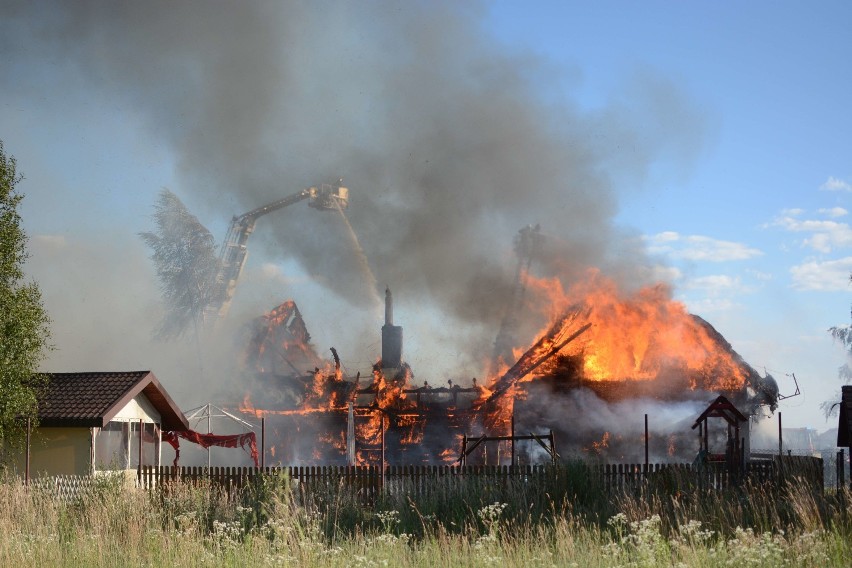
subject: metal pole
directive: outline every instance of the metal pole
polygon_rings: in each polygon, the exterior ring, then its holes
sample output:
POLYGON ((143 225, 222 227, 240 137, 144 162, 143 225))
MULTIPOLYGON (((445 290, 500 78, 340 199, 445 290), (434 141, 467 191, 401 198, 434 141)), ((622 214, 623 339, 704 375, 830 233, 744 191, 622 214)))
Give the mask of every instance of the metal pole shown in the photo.
POLYGON ((30 469, 31 447, 31 419, 28 417, 26 421, 26 445, 25 468, 25 485, 28 486, 30 478, 30 469))
POLYGON ((265 417, 261 417, 261 451, 260 464, 261 468, 265 468, 265 417))
POLYGON ((354 404, 351 400, 348 404, 347 427, 346 441, 347 463, 348 466, 352 466, 356 465, 355 456, 355 437, 354 414, 354 404))
POLYGON ((141 472, 142 464, 143 459, 142 458, 143 454, 142 450, 143 442, 143 429, 144 425, 143 423, 143 419, 139 419, 139 431, 140 429, 139 437, 138 460, 138 468, 141 472))
POLYGON ((644 416, 644 423, 645 433, 644 437, 645 445, 645 469, 646 474, 649 466, 649 430, 648 415, 647 412, 644 416))
POLYGON ((514 469, 515 463, 515 423, 514 408, 513 410, 511 420, 511 465, 514 469))
MULTIPOLYGON (((211 423, 211 406, 209 402, 207 405, 207 424, 208 434, 212 434, 211 423)), ((211 466, 211 446, 208 446, 207 451, 208 455, 207 463, 208 471, 211 466)))
POLYGON ((735 460, 737 459, 738 455, 736 451, 736 441, 732 433, 732 428, 731 424, 728 424, 727 429, 727 434, 725 455, 726 467, 732 470, 735 466, 735 460))
POLYGON ((385 427, 384 422, 385 418, 383 413, 379 411, 380 415, 381 425, 381 480, 382 488, 384 488, 385 482, 385 427))
POLYGON ((846 484, 844 477, 846 477, 846 469, 844 466, 844 460, 846 459, 844 456, 845 451, 841 447, 837 452, 836 465, 835 469, 837 470, 837 488, 840 489, 846 484))
POLYGON ((778 431, 779 457, 783 455, 782 432, 782 414, 779 410, 778 415, 778 431))

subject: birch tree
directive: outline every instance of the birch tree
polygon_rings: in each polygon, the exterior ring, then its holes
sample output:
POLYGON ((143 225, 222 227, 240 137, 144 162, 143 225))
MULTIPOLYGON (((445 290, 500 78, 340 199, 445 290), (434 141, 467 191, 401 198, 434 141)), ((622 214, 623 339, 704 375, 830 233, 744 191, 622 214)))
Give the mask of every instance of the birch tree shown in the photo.
POLYGON ((216 300, 215 278, 218 270, 218 260, 212 235, 171 191, 163 189, 155 206, 154 218, 157 232, 144 232, 139 235, 152 251, 151 256, 156 268, 166 312, 162 321, 155 333, 161 339, 178 338, 191 328, 196 331, 202 322, 205 308, 216 300))
POLYGON ((20 442, 27 420, 36 421, 39 389, 46 383, 46 377, 38 373, 38 368, 50 348, 50 320, 43 306, 40 289, 35 282, 26 280, 23 268, 27 256, 27 236, 22 226, 22 219, 18 208, 24 196, 15 190, 22 177, 16 170, 16 158, 6 155, 2 141, 0 141, 0 442, 11 443, 20 442))

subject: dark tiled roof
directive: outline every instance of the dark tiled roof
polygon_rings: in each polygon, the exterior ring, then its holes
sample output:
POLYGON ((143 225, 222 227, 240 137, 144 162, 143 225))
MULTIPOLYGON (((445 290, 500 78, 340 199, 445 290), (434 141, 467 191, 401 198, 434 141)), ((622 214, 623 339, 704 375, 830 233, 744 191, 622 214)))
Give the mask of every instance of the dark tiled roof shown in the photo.
POLYGON ((161 416, 163 428, 169 430, 185 430, 188 426, 187 420, 150 371, 122 372, 48 373, 49 383, 39 399, 39 419, 42 426, 103 427, 129 402, 140 393, 144 393, 161 416))

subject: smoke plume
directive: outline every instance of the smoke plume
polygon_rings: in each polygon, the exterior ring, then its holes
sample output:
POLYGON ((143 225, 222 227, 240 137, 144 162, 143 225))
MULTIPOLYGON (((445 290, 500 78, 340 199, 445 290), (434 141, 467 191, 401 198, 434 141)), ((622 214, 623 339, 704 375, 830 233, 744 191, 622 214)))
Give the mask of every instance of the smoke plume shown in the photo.
MULTIPOLYGON (((639 241, 614 223, 619 195, 614 185, 639 187, 650 165, 662 155, 687 162, 701 137, 702 122, 676 87, 648 73, 638 74, 619 96, 597 110, 581 110, 569 92, 556 91, 560 71, 549 61, 504 47, 482 28, 487 5, 467 2, 199 2, 10 2, 0 9, 0 70, 7 77, 31 67, 45 73, 33 89, 97 91, 138 116, 142 128, 174 156, 180 187, 173 190, 204 209, 193 211, 199 218, 221 220, 342 175, 353 196, 347 214, 380 287, 390 285, 402 306, 429 312, 446 328, 420 341, 467 354, 454 364, 479 364, 487 358, 513 287, 512 237, 523 225, 540 223, 545 239, 537 270, 569 280, 593 265, 625 282, 642 283, 649 263, 639 241)), ((355 307, 374 297, 339 216, 305 209, 258 221, 252 254, 271 262, 295 260, 322 288, 355 307)))

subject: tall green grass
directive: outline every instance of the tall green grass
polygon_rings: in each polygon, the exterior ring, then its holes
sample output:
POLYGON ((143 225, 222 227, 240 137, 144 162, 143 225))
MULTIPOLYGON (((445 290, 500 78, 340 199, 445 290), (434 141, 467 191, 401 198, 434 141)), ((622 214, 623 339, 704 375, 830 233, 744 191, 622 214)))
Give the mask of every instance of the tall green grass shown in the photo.
POLYGON ((312 487, 310 493, 284 476, 264 476, 238 494, 228 494, 209 484, 173 484, 148 493, 105 478, 71 501, 58 500, 48 491, 25 487, 16 479, 0 484, 0 565, 5 566, 433 566, 783 566, 848 566, 852 547, 852 523, 848 512, 852 497, 847 490, 824 495, 796 482, 780 488, 750 486, 726 492, 646 486, 635 491, 609 494, 578 470, 532 484, 519 479, 500 484, 474 479, 443 486, 414 499, 400 492, 379 497, 371 506, 362 505, 349 488, 341 486, 312 487))

